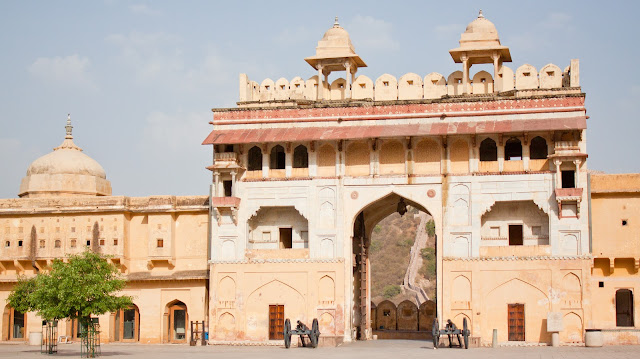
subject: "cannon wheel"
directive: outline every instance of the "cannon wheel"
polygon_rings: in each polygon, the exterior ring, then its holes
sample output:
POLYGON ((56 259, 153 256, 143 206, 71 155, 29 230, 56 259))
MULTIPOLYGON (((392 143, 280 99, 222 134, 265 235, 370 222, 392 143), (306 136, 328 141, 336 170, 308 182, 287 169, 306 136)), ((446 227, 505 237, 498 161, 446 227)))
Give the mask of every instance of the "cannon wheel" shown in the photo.
POLYGON ((291 342, 291 338, 292 334, 291 329, 291 324, 289 319, 286 319, 285 322, 283 336, 284 334, 284 340, 285 346, 287 349, 290 348, 291 342))
POLYGON ((465 318, 463 318, 463 330, 462 334, 463 334, 465 350, 469 348, 469 337, 470 333, 468 329, 467 319, 465 318))
POLYGON ((312 329, 310 334, 311 344, 312 348, 316 348, 318 344, 319 340, 320 333, 319 330, 319 326, 317 318, 314 318, 312 324, 312 329))
POLYGON ((433 322, 432 329, 432 333, 434 348, 435 350, 438 346, 439 339, 440 333, 438 320, 436 317, 433 322))

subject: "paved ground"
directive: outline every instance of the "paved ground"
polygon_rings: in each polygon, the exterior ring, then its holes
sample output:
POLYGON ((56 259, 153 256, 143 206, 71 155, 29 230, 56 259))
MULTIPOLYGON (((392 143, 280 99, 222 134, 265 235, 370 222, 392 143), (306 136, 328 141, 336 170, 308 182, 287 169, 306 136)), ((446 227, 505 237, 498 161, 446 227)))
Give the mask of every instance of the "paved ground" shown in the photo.
MULTIPOLYGON (((611 346, 600 348, 570 347, 517 347, 492 349, 486 348, 464 350, 460 349, 440 349, 434 350, 428 342, 401 340, 380 340, 347 344, 335 348, 296 348, 286 349, 282 347, 220 346, 192 347, 179 345, 106 344, 102 346, 102 358, 122 358, 133 359, 140 358, 163 359, 212 358, 256 358, 279 359, 296 357, 303 359, 324 358, 368 358, 394 359, 427 358, 465 359, 474 358, 512 358, 525 359, 542 358, 546 359, 559 358, 599 359, 604 358, 640 358, 640 346, 611 346)), ((76 344, 61 344, 57 355, 48 356, 40 354, 39 347, 33 347, 22 344, 14 344, 0 345, 0 358, 17 358, 22 359, 56 357, 63 358, 80 357, 80 345, 76 344)))

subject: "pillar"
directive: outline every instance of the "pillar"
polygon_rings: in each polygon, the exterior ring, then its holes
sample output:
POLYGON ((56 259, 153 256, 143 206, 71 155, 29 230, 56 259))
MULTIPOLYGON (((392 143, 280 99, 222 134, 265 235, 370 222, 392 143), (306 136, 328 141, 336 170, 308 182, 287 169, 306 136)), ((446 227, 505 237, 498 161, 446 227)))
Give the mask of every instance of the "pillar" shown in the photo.
POLYGON ((219 172, 215 171, 214 174, 214 197, 219 197, 219 172))
POLYGON ((466 54, 463 54, 461 57, 463 64, 463 92, 464 94, 468 94, 470 93, 469 88, 469 69, 468 58, 466 54))
POLYGON ((345 75, 346 82, 345 95, 345 99, 350 99, 351 97, 351 82, 352 84, 351 64, 348 60, 345 64, 346 76, 345 75))
POLYGON ((317 100, 323 100, 324 98, 324 93, 323 88, 324 90, 323 81, 323 66, 319 64, 318 65, 317 67, 318 71, 318 82, 317 87, 318 85, 317 92, 317 100))
POLYGON ((562 179, 560 167, 561 166, 561 162, 560 160, 556 160, 555 159, 554 164, 556 167, 556 188, 562 188, 561 177, 562 179))
POLYGON ((232 184, 231 189, 231 196, 233 197, 237 197, 236 192, 236 171, 232 171, 231 172, 230 171, 232 184))
POLYGON ((575 165, 576 168, 575 173, 575 186, 576 188, 580 188, 579 176, 580 172, 579 170, 580 168, 581 160, 577 159, 573 161, 575 165))

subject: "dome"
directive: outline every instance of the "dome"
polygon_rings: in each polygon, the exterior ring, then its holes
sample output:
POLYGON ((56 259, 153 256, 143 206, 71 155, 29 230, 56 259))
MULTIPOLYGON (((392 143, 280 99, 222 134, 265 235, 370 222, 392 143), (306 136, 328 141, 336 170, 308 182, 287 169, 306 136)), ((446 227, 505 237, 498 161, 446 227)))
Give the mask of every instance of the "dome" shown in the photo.
POLYGON ((478 17, 467 26, 465 32, 467 34, 473 33, 474 34, 482 34, 486 36, 486 38, 492 38, 498 41, 498 33, 496 28, 494 24, 483 16, 482 11, 480 11, 478 17))
POLYGON ((76 147, 76 149, 66 148, 57 148, 52 152, 41 157, 32 162, 27 171, 27 176, 38 174, 76 174, 93 176, 106 179, 106 173, 100 164, 89 156, 84 154, 80 148, 76 147))
POLYGON ((70 118, 67 118, 66 135, 62 144, 49 153, 37 159, 31 163, 21 184, 19 196, 24 197, 58 196, 71 195, 90 195, 94 196, 111 195, 111 184, 106 178, 105 170, 98 162, 82 152, 83 150, 73 142, 72 129, 70 118))

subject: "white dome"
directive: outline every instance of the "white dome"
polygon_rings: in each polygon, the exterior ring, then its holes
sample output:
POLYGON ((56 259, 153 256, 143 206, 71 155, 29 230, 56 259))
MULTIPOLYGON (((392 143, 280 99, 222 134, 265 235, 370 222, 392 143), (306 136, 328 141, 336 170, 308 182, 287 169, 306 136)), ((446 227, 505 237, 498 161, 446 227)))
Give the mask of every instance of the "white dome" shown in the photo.
POLYGON ((26 175, 23 179, 20 188, 19 197, 68 196, 83 195, 98 196, 111 195, 111 184, 106 178, 105 170, 98 162, 82 152, 82 149, 74 144, 70 119, 68 119, 66 128, 67 134, 62 144, 51 152, 37 159, 30 164, 26 175))
POLYGON ((106 179, 106 174, 102 166, 96 161, 78 149, 59 148, 52 152, 41 157, 32 162, 27 171, 27 176, 37 174, 76 174, 94 176, 106 179))

